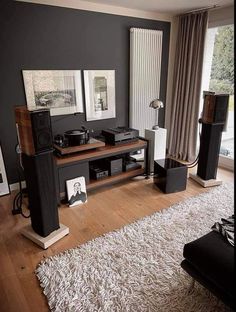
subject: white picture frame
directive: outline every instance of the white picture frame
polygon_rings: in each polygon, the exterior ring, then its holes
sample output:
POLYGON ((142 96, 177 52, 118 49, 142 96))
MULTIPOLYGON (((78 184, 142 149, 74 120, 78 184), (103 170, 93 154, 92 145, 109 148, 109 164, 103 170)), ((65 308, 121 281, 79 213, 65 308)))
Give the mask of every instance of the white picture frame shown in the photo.
POLYGON ((82 204, 87 202, 87 198, 86 185, 85 178, 82 176, 69 180, 67 180, 66 183, 68 199, 69 208, 70 207, 82 204))
POLYGON ((0 196, 2 196, 10 194, 10 190, 6 173, 4 161, 2 151, 1 144, 0 147, 0 196))
POLYGON ((83 103, 81 72, 80 70, 22 70, 23 79, 24 83, 27 107, 29 111, 45 108, 50 108, 50 116, 71 114, 84 112, 83 103))
POLYGON ((86 121, 91 121, 95 120, 115 118, 116 116, 115 93, 115 70, 83 70, 84 78, 85 97, 86 117, 86 121))

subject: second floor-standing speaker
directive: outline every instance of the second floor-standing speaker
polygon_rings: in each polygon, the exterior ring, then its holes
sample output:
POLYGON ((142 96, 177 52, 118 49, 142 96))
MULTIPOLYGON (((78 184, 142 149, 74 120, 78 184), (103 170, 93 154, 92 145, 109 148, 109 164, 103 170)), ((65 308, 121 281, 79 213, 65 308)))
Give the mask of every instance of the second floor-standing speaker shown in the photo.
POLYGON ((202 124, 202 132, 201 134, 198 167, 197 174, 201 179, 206 180, 216 179, 219 156, 221 143, 222 133, 226 125, 227 121, 229 94, 216 94, 213 92, 206 92, 204 96, 204 102, 202 116, 201 120, 202 124))
POLYGON ((51 122, 50 113, 49 109, 42 109, 33 111, 29 111, 26 106, 19 106, 15 108, 15 115, 16 123, 18 134, 18 138, 20 145, 22 153, 24 153, 27 155, 35 155, 53 149, 53 142, 51 126, 51 122))
POLYGON ((59 229, 59 222, 57 202, 57 195, 55 179, 55 166, 54 159, 52 151, 48 151, 43 153, 35 155, 30 155, 22 154, 22 160, 28 193, 29 206, 31 218, 31 224, 34 231, 38 234, 43 237, 47 236, 52 232, 59 229))

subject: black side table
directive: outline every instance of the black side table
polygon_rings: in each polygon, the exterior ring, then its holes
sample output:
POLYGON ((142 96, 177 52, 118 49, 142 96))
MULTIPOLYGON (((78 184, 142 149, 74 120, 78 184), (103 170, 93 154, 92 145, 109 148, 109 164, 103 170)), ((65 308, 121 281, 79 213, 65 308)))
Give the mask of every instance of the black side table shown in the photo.
POLYGON ((179 162, 169 158, 164 158, 166 159, 162 159, 154 161, 154 182, 157 186, 160 189, 165 193, 172 193, 182 191, 186 189, 187 177, 187 166, 179 162))

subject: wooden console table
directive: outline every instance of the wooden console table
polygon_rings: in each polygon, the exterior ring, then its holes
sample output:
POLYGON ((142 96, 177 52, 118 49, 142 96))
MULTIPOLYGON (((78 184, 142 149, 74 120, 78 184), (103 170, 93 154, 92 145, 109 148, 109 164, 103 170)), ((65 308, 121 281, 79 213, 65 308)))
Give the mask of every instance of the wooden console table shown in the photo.
POLYGON ((148 143, 146 139, 141 138, 136 142, 123 144, 114 146, 105 144, 107 145, 91 150, 83 151, 76 153, 64 156, 55 156, 56 165, 58 182, 58 187, 61 199, 65 198, 66 192, 66 180, 72 179, 80 176, 84 176, 86 181, 86 185, 87 191, 89 191, 105 185, 110 185, 114 183, 119 182, 125 179, 141 175, 148 172, 147 162, 148 160, 148 143), (89 168, 90 162, 96 160, 119 155, 123 155, 132 152, 143 149, 144 149, 144 166, 141 168, 135 169, 118 174, 113 176, 109 176, 99 180, 94 180, 90 179, 89 174, 89 168))

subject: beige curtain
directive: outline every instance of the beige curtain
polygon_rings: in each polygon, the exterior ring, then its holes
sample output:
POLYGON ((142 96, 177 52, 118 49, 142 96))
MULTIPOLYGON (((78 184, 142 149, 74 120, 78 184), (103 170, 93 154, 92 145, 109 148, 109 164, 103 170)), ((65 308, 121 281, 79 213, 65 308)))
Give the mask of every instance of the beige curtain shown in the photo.
POLYGON ((177 42, 173 84, 173 99, 171 111, 171 120, 169 132, 168 149, 168 155, 183 160, 192 161, 196 155, 196 147, 198 127, 198 121, 201 81, 205 38, 208 21, 208 11, 204 11, 181 16, 180 16, 177 42))

